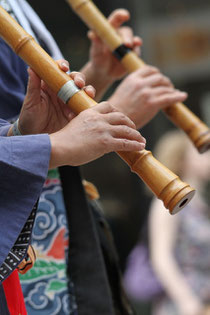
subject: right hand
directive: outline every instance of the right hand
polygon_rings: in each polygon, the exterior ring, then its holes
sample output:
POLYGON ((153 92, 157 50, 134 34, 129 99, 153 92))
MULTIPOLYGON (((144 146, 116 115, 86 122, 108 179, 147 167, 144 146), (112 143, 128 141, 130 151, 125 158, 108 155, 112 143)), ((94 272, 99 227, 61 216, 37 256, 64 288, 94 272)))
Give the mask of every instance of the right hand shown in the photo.
POLYGON ((182 102, 187 98, 187 94, 178 90, 176 90, 170 80, 165 76, 156 68, 148 65, 145 65, 129 75, 125 78, 114 92, 109 99, 109 102, 119 110, 129 117, 135 122, 137 128, 141 128, 153 118, 157 114, 160 109, 163 109, 177 102, 182 102))
POLYGON ((82 112, 67 125, 59 131, 50 135, 52 147, 50 166, 50 168, 63 165, 69 165, 76 166, 84 164, 96 159, 112 151, 137 151, 145 149, 145 140, 137 130, 134 123, 126 116, 120 112, 116 111, 109 103, 104 102, 82 112))

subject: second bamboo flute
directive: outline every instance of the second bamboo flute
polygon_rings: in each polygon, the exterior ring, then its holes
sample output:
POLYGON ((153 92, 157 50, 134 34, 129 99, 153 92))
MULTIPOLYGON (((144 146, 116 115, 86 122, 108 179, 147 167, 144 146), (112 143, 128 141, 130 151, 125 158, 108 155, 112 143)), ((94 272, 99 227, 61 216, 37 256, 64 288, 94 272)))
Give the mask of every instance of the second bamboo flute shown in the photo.
MULTIPOLYGON (((125 68, 128 72, 132 72, 138 69, 144 65, 144 63, 135 53, 131 51, 125 46, 124 46, 121 38, 102 13, 98 9, 91 0, 67 0, 67 1, 75 12, 80 16, 83 21, 87 24, 90 29, 94 30, 101 39, 107 45, 114 55, 118 57, 125 68)), ((163 110, 173 123, 182 129, 186 133, 200 153, 207 151, 210 147, 210 131, 208 127, 194 114, 182 103, 177 103, 163 110)))
MULTIPOLYGON (((1 6, 0 8, 0 35, 8 44, 28 65, 32 67, 41 78, 65 101, 76 114, 96 104, 96 102, 87 95, 84 91, 76 89, 75 88, 73 80, 65 73, 61 71, 56 63, 35 41, 1 6), (76 94, 71 92, 76 90, 76 94)), ((169 209, 171 213, 175 213, 183 208, 191 199, 195 192, 188 184, 181 181, 177 175, 176 175, 155 159, 149 151, 144 150, 140 152, 122 152, 118 153, 131 168, 134 172, 138 174, 158 198, 164 202, 165 207, 169 209)))

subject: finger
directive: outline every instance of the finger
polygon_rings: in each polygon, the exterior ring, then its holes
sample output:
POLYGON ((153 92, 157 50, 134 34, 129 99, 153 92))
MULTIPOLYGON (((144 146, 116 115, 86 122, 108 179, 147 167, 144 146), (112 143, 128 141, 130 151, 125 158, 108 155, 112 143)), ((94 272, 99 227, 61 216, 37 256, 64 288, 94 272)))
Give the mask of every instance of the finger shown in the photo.
POLYGON ((164 94, 170 94, 176 92, 174 91, 178 91, 180 90, 176 90, 172 87, 162 86, 156 86, 158 87, 154 87, 151 89, 150 90, 151 95, 153 95, 155 97, 160 96, 164 94))
POLYGON ((27 88, 27 92, 31 94, 29 95, 35 95, 33 94, 37 92, 40 93, 41 84, 41 80, 39 76, 30 68, 27 69, 29 75, 27 88))
POLYGON ((123 139, 113 139, 112 149, 109 151, 140 151, 144 149, 145 149, 145 144, 140 142, 131 140, 123 139))
POLYGON ((71 111, 68 116, 68 121, 70 121, 77 116, 71 111))
POLYGON ((144 64, 146 65, 144 65, 140 68, 137 71, 136 69, 136 74, 142 77, 146 77, 153 74, 160 73, 159 69, 155 67, 151 66, 144 64))
POLYGON ((187 97, 187 93, 178 91, 175 91, 177 92, 162 95, 157 97, 154 97, 153 100, 151 98, 151 102, 152 102, 154 106, 161 107, 163 108, 169 106, 178 102, 183 102, 187 97))
POLYGON ((128 47, 132 49, 134 45, 134 38, 132 29, 129 27, 121 27, 118 31, 118 32, 120 35, 124 44, 128 47))
POLYGON ((134 129, 136 129, 136 127, 133 121, 126 116, 122 113, 118 112, 114 112, 112 113, 108 113, 106 116, 106 120, 112 125, 126 125, 134 129))
POLYGON ((70 77, 74 80, 75 84, 80 88, 83 88, 85 85, 85 75, 79 72, 73 71, 75 72, 71 72, 70 75, 70 77))
POLYGON ((109 23, 115 28, 119 28, 122 24, 130 19, 130 14, 128 10, 124 9, 117 9, 112 12, 108 18, 109 23))
POLYGON ((143 40, 138 36, 134 36, 133 41, 135 46, 142 46, 143 42, 143 40))
POLYGON ((102 114, 106 114, 111 112, 115 112, 117 111, 112 105, 107 102, 102 102, 98 104, 93 107, 92 110, 94 110, 102 114))
POLYGON ((56 62, 61 70, 65 72, 69 71, 69 62, 67 60, 63 59, 60 59, 56 61, 56 62))
POLYGON ((101 41, 99 37, 97 35, 93 30, 89 30, 87 33, 87 37, 92 41, 97 43, 101 43, 101 41))
POLYGON ((92 98, 95 98, 96 91, 94 87, 90 85, 87 86, 86 87, 85 85, 84 90, 88 95, 89 96, 92 98))
POLYGON ((141 49, 138 45, 137 47, 134 47, 133 50, 136 54, 138 56, 142 55, 141 54, 141 49))
POLYGON ((142 137, 140 133, 137 130, 124 125, 119 125, 117 126, 113 126, 110 132, 111 132, 111 135, 115 138, 123 138, 131 140, 134 140, 145 144, 146 143, 146 139, 142 137))
POLYGON ((170 80, 165 76, 160 73, 155 73, 150 75, 145 78, 144 77, 144 82, 145 86, 155 87, 156 86, 166 86, 171 87, 173 86, 170 80))

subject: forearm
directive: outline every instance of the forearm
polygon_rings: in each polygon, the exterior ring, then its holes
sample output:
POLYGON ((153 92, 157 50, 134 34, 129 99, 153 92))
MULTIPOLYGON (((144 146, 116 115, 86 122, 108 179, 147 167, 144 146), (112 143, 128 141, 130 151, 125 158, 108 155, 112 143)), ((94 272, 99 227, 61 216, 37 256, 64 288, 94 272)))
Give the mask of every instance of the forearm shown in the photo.
MULTIPOLYGON (((185 310, 189 310, 193 307, 196 311, 200 311, 202 307, 201 303, 188 284, 184 274, 181 270, 174 254, 174 249, 176 242, 177 233, 178 233, 179 216, 172 217, 164 210, 162 205, 159 200, 153 200, 152 209, 150 212, 149 221, 149 231, 150 245, 151 261, 154 269, 167 294, 174 302, 179 309, 179 314, 185 314, 185 310)), ((196 312, 192 314, 197 314, 196 312)))
POLYGON ((86 78, 86 85, 92 85, 96 90, 96 94, 95 99, 96 101, 100 101, 101 100, 103 96, 109 88, 115 81, 112 77, 104 75, 103 71, 102 71, 99 69, 95 69, 92 65, 90 61, 80 70, 85 76, 86 78))
POLYGON ((175 260, 175 258, 170 255, 165 255, 160 260, 160 256, 157 252, 155 256, 153 253, 152 262, 153 266, 156 273, 168 295, 174 302, 181 312, 185 304, 186 305, 190 305, 197 309, 202 309, 202 304, 198 297, 195 294, 188 284, 175 260), (167 274, 166 272, 167 269, 167 274))

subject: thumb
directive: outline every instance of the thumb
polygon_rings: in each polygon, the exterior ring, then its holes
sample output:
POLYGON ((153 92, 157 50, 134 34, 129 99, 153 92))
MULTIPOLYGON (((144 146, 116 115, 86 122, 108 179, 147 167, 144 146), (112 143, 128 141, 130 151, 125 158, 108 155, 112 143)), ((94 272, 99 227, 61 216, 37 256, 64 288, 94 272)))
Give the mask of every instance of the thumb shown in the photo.
POLYGON ((30 68, 28 68, 28 72, 29 76, 28 80, 27 91, 26 97, 30 99, 33 99, 33 102, 41 100, 40 99, 40 94, 41 84, 41 80, 37 74, 30 68))

